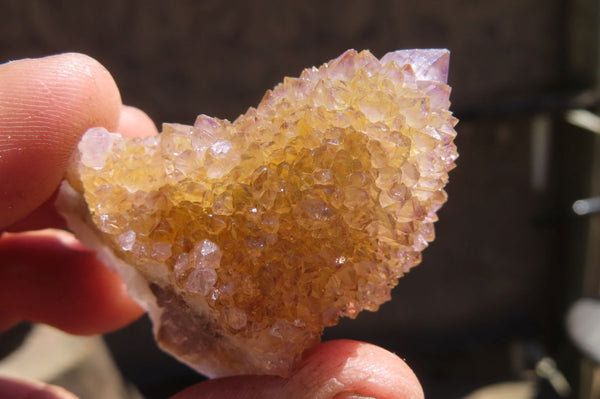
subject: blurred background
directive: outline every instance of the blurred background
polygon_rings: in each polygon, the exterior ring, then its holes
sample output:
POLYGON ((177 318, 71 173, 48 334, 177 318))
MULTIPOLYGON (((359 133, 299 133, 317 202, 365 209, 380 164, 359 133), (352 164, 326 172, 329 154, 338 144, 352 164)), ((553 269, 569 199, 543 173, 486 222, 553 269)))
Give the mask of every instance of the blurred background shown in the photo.
MULTIPOLYGON (((449 83, 452 87, 453 110, 459 119, 457 143, 460 156, 447 188, 449 199, 436 226, 437 240, 425 251, 423 263, 400 281, 392 300, 375 313, 365 313, 326 331, 324 339, 349 338, 373 342, 403 356, 419 377, 428 398, 600 398, 600 371, 584 333, 571 340, 565 319, 576 300, 597 296, 600 286, 600 216, 593 214, 598 201, 579 202, 578 215, 571 208, 575 201, 600 196, 600 124, 594 113, 598 108, 600 6, 596 0, 461 0, 433 1, 356 0, 320 1, 202 1, 114 0, 10 1, 0 1, 0 62, 75 50, 96 58, 111 71, 120 88, 124 103, 142 108, 157 122, 192 123, 199 112, 231 120, 260 101, 263 93, 287 76, 297 76, 303 68, 324 63, 350 48, 371 50, 378 57, 394 49, 444 47, 452 51, 449 83)), ((160 352, 154 345, 148 320, 143 319, 129 327, 91 342, 61 337, 72 350, 75 340, 88 349, 63 373, 53 372, 45 377, 88 398, 104 379, 101 374, 112 367, 118 369, 116 392, 124 398, 163 398, 202 378, 160 352), (92 357, 102 364, 94 368, 81 359, 92 357)), ((0 336, 6 363, 39 328, 24 325, 0 336)), ((41 357, 36 361, 52 363, 54 356, 41 357)), ((571 317, 569 322, 578 328, 581 318, 571 317)), ((583 312, 582 320, 600 322, 583 312)))

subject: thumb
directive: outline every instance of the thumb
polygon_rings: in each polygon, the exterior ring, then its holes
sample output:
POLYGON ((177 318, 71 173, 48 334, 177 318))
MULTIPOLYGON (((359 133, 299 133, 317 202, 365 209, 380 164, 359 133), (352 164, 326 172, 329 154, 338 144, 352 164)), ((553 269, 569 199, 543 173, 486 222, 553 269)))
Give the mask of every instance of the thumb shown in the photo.
POLYGON ((311 350, 294 373, 287 379, 271 376, 237 376, 211 380, 195 385, 176 395, 171 399, 189 399, 193 398, 220 399, 273 399, 280 398, 303 399, 345 399, 364 397, 386 399, 420 399, 424 397, 422 389, 412 370, 397 356, 381 348, 371 344, 347 340, 337 340, 323 343, 311 350))
POLYGON ((109 129, 116 129, 121 111, 121 101, 118 89, 113 79, 105 68, 88 56, 69 53, 38 59, 19 60, 0 65, 0 184, 0 230, 27 215, 51 196, 62 178, 69 158, 80 137, 87 128, 101 125, 109 129))

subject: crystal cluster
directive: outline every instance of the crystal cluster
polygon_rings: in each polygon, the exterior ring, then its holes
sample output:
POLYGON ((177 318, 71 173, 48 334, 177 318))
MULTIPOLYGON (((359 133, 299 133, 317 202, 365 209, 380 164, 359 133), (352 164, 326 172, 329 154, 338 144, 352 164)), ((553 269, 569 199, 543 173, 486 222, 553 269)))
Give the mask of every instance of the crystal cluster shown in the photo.
POLYGON ((449 55, 447 50, 408 50, 389 53, 379 60, 370 53, 349 51, 319 68, 305 69, 299 78, 288 78, 264 96, 260 104, 232 122, 200 115, 193 126, 166 123, 160 136, 127 139, 98 127, 83 135, 58 203, 81 241, 98 249, 101 260, 114 266, 128 279, 133 293, 146 307, 153 318, 156 337, 161 347, 210 377, 243 373, 287 375, 305 349, 319 341, 323 328, 337 323, 339 316, 355 317, 363 309, 374 311, 389 298, 398 278, 420 262, 421 252, 433 238, 437 211, 448 198, 443 190, 457 155, 453 142, 455 121, 448 109, 450 89, 446 84, 449 55))

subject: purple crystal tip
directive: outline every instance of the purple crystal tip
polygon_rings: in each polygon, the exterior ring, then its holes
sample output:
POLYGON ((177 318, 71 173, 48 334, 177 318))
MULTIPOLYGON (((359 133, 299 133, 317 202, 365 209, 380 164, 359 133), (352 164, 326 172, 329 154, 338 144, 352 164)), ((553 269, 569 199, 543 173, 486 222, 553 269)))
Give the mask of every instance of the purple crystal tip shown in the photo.
POLYGON ((450 53, 448 49, 415 49, 411 50, 401 50, 387 53, 381 60, 381 65, 394 61, 400 65, 410 64, 412 67, 418 80, 423 80, 434 81, 446 84, 448 76, 450 53))

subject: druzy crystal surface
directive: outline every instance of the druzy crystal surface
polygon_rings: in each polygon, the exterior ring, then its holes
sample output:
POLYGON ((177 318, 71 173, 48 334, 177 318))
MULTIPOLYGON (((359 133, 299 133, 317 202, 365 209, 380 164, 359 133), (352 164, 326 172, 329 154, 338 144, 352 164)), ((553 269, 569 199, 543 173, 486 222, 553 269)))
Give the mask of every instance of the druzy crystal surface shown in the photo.
POLYGON ((149 310, 160 346, 207 376, 219 376, 244 373, 286 375, 307 348, 318 342, 324 327, 336 324, 340 316, 356 317, 361 310, 375 310, 388 299, 399 278, 420 262, 422 250, 434 239, 436 212, 448 198, 443 190, 457 155, 453 142, 455 121, 448 109, 450 88, 446 84, 449 54, 446 50, 406 50, 389 53, 379 60, 370 53, 349 51, 318 68, 305 69, 299 78, 288 78, 264 96, 260 104, 232 122, 200 115, 193 126, 166 123, 160 136, 127 139, 98 127, 90 130, 82 137, 58 202, 81 241, 98 249, 100 259, 122 272, 134 295, 149 310))

